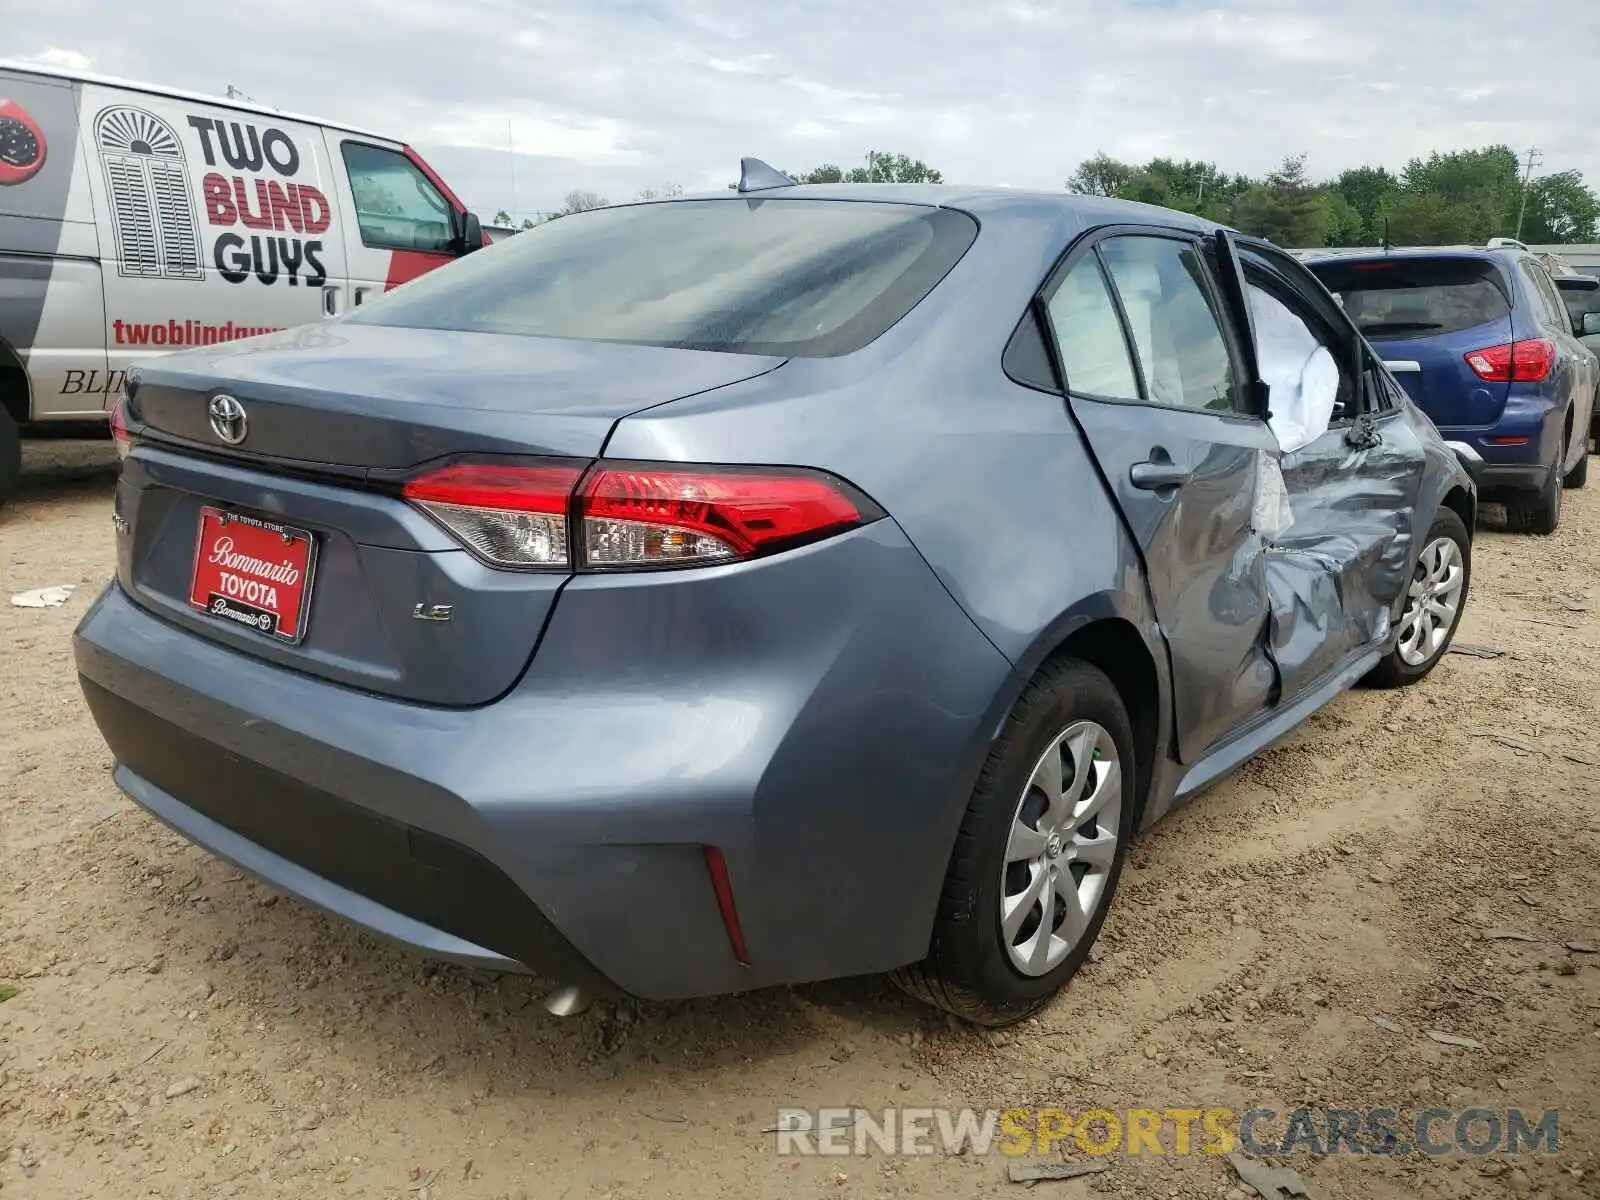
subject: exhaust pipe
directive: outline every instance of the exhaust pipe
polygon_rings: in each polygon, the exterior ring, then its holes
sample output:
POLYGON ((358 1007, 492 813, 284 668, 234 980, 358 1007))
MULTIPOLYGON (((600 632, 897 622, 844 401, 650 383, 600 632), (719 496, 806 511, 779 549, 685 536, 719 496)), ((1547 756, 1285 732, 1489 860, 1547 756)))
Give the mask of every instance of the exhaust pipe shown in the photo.
POLYGON ((548 1013, 558 1017, 568 1017, 578 1015, 589 1009, 593 998, 577 986, 569 985, 559 988, 550 994, 543 1002, 543 1006, 548 1013))

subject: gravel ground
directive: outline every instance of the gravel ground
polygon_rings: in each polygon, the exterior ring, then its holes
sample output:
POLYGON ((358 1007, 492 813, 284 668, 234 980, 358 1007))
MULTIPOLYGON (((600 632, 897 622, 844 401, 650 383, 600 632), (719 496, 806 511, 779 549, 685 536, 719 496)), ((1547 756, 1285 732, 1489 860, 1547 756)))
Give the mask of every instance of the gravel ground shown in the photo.
MULTIPOLYGON (((1015 1192, 1004 1156, 778 1157, 768 1127, 780 1105, 1168 1108, 1503 1108, 1560 1109, 1557 1153, 1292 1157, 1314 1197, 1600 1197, 1600 819, 1595 672, 1600 663, 1600 494, 1572 493, 1562 530, 1548 540, 1481 532, 1472 600, 1459 640, 1500 650, 1498 658, 1451 657, 1415 690, 1353 693, 1137 844, 1095 963, 1039 1018, 1003 1035, 957 1028, 870 979, 676 1005, 607 1005, 562 1022, 542 1013, 538 982, 427 965, 277 896, 173 835, 119 797, 73 676, 68 633, 112 567, 108 445, 31 445, 24 493, 0 513, 0 595, 51 583, 79 585, 62 609, 0 609, 0 1072, 0 1194, 33 1197, 609 1197, 986 1196, 1015 1192)), ((1114 1154, 1102 1175, 1044 1186, 1052 1198, 1242 1196, 1221 1157, 1114 1154)))

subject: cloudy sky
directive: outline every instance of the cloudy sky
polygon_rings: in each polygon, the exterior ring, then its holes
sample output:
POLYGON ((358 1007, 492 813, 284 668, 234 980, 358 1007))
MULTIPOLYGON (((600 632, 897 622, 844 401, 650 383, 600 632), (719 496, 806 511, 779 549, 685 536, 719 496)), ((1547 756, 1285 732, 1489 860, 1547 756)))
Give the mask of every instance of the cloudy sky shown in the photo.
POLYGON ((1317 176, 1368 161, 1397 167, 1413 155, 1498 141, 1544 150, 1544 170, 1580 169, 1600 186, 1593 65, 1600 54, 1600 4, 1583 0, 1377 0, 543 0, 277 0, 271 5, 224 5, 166 0, 5 0, 5 54, 218 94, 231 85, 262 102, 374 129, 414 143, 479 212, 550 210, 575 187, 623 200, 650 186, 720 187, 736 176, 738 156, 751 153, 791 170, 826 162, 856 165, 871 148, 922 156, 953 181, 1056 189, 1081 159, 1099 150, 1135 160, 1156 154, 1213 159, 1229 169, 1263 172, 1289 153, 1305 152, 1317 176))

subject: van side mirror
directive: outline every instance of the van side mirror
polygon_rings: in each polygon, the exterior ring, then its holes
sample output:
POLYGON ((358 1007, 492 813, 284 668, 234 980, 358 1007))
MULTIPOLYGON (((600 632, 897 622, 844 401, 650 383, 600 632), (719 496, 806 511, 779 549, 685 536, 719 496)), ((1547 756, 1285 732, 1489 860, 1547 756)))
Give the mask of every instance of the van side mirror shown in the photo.
POLYGON ((1589 312, 1582 315, 1579 323, 1580 327, 1578 331, 1580 336, 1600 335, 1600 312, 1589 312))
POLYGON ((472 211, 463 211, 458 218, 459 230, 456 249, 457 255, 465 255, 483 247, 483 236, 480 218, 472 211))

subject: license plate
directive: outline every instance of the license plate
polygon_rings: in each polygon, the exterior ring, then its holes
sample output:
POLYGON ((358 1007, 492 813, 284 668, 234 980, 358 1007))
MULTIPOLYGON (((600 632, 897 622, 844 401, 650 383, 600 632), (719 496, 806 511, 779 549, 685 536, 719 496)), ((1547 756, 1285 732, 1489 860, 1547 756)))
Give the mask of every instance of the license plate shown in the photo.
POLYGON ((194 608, 287 644, 299 643, 305 633, 316 554, 316 543, 310 532, 240 513, 207 506, 200 509, 195 559, 189 601, 194 608))

